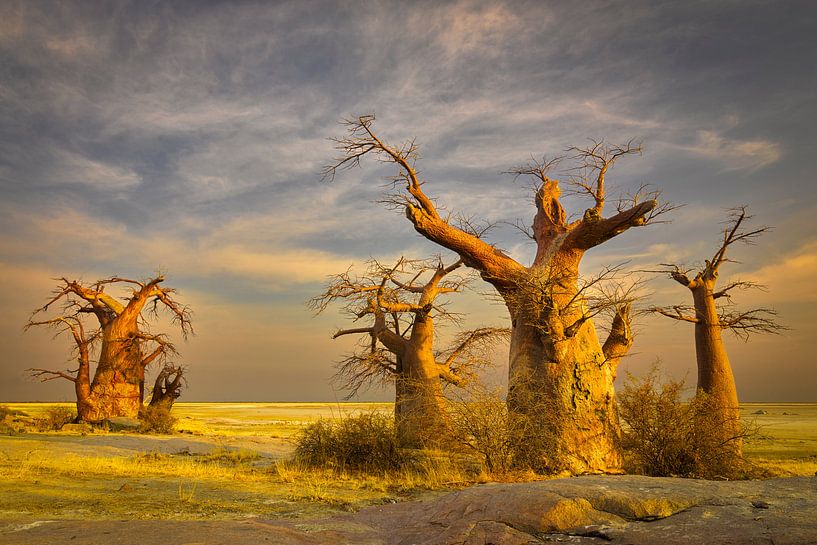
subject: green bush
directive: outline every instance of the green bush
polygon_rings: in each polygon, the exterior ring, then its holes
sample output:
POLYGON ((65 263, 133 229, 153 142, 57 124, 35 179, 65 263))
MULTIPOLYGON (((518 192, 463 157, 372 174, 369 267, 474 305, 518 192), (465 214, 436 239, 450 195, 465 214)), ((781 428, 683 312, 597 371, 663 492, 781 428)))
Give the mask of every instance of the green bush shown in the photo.
POLYGON ((340 470, 357 470, 369 472, 383 472, 399 468, 402 461, 394 425, 393 418, 377 413, 365 413, 337 420, 319 420, 307 426, 296 439, 295 460, 307 466, 329 468, 340 470))
POLYGON ((741 434, 730 441, 724 442, 717 438, 722 437, 717 431, 726 425, 711 397, 701 392, 687 402, 682 399, 685 389, 683 381, 658 382, 657 373, 653 372, 643 379, 630 378, 618 396, 619 413, 623 424, 623 445, 628 456, 628 470, 653 476, 673 476, 715 478, 733 478, 743 476, 747 466, 735 447, 734 441, 740 441, 751 433, 743 424, 741 434))
POLYGON ((140 422, 140 425, 137 431, 141 433, 145 433, 168 434, 173 433, 177 420, 171 413, 171 407, 165 404, 159 404, 155 405, 148 405, 144 406, 140 409, 138 417, 140 422))
POLYGON ((62 406, 55 406, 47 409, 42 417, 36 419, 36 428, 40 431, 56 431, 61 429, 64 425, 75 421, 77 417, 76 412, 70 408, 62 406))

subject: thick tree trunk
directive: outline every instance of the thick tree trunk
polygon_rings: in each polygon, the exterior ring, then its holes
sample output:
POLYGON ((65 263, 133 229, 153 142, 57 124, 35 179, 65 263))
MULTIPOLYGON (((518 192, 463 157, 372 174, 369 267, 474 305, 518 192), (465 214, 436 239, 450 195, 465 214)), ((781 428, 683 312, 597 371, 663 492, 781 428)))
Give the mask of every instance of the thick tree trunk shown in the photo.
POLYGON ((395 423, 399 440, 402 446, 409 448, 439 447, 445 442, 449 426, 438 366, 433 353, 434 327, 432 317, 417 315, 407 346, 401 358, 402 373, 396 377, 395 423))
POLYGON ((509 406, 511 410, 526 417, 527 423, 523 428, 528 439, 522 441, 522 456, 537 469, 554 472, 566 470, 574 474, 593 472, 617 472, 621 466, 619 447, 620 431, 617 418, 611 368, 605 361, 592 325, 586 323, 573 340, 563 342, 558 359, 544 354, 552 353, 552 346, 546 346, 531 327, 518 327, 514 330, 510 357, 512 367, 509 394, 509 406), (543 358, 535 362, 530 357, 539 353, 543 358))
POLYGON ((142 359, 136 317, 123 314, 110 322, 103 330, 103 336, 99 362, 90 390, 89 402, 80 416, 83 421, 98 422, 119 416, 137 418, 142 402, 140 390, 143 378, 142 359))
POLYGON ((632 339, 616 339, 608 357, 599 342, 592 320, 583 315, 585 310, 578 286, 579 266, 584 252, 636 225, 643 225, 647 214, 657 206, 656 200, 643 202, 608 218, 600 217, 601 202, 586 212, 582 220, 568 224, 559 200, 561 192, 557 181, 544 178, 536 196, 537 213, 532 224, 538 250, 532 266, 525 267, 477 238, 456 229, 440 218, 432 208, 407 205, 407 215, 421 235, 458 253, 466 264, 479 270, 483 278, 494 286, 504 298, 512 319, 512 338, 509 362, 509 409, 527 421, 526 437, 518 441, 524 461, 545 470, 566 470, 572 473, 619 472, 621 467, 620 430, 616 411, 613 382, 617 364, 629 348, 632 339))
MULTIPOLYGON (((521 461, 543 471, 555 472, 566 470, 574 474, 597 472, 618 472, 621 466, 619 443, 620 436, 613 383, 617 360, 606 358, 591 319, 586 319, 579 327, 569 328, 582 316, 581 305, 574 302, 575 310, 568 309, 563 313, 541 309, 542 292, 519 290, 507 296, 512 314, 513 329, 510 351, 509 380, 509 409, 524 417, 521 432, 528 438, 519 440, 521 461)), ((557 308, 564 307, 578 291, 575 285, 576 271, 568 270, 559 293, 551 303, 557 308)))
POLYGON ((84 342, 79 344, 78 348, 79 352, 78 361, 79 365, 76 378, 74 382, 75 387, 77 414, 77 420, 82 421, 88 421, 87 416, 95 414, 96 408, 96 400, 92 398, 91 393, 90 368, 90 356, 88 343, 84 342))
POLYGON ((722 328, 713 295, 714 280, 706 282, 702 281, 692 289, 694 305, 698 321, 695 325, 695 341, 698 378, 697 389, 706 393, 721 417, 722 425, 718 427, 722 440, 733 448, 738 455, 742 453, 741 425, 738 396, 731 365, 722 340, 722 328))

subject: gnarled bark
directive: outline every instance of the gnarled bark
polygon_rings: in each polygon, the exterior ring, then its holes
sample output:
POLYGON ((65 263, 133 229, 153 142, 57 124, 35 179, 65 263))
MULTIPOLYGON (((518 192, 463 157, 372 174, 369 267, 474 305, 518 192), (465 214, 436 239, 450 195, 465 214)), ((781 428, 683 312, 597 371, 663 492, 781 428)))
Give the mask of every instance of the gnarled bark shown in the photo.
MULTIPOLYGON (((424 192, 414 166, 417 151, 413 143, 399 147, 390 146, 373 133, 374 116, 364 116, 348 122, 348 136, 336 140, 343 155, 323 173, 331 179, 338 170, 355 166, 369 152, 399 166, 398 180, 405 181, 405 193, 393 196, 393 203, 404 205, 407 218, 422 236, 458 254, 466 265, 479 271, 483 279, 493 285, 506 303, 512 322, 509 375, 509 408, 541 423, 540 432, 552 437, 556 452, 539 452, 540 460, 532 463, 547 469, 566 469, 574 473, 616 471, 621 467, 618 420, 615 408, 613 382, 616 366, 632 342, 628 327, 615 327, 604 351, 597 337, 592 318, 601 308, 589 304, 578 267, 585 252, 635 226, 643 225, 672 208, 651 198, 622 203, 614 215, 603 218, 606 196, 605 178, 610 167, 622 156, 641 151, 630 143, 619 148, 594 142, 589 148, 571 148, 585 176, 571 176, 571 188, 592 198, 594 204, 577 220, 569 223, 560 202, 560 183, 546 174, 555 161, 533 162, 513 171, 517 175, 531 176, 537 184, 532 235, 538 248, 532 265, 526 267, 474 234, 451 224, 424 192)), ((625 323, 628 306, 618 305, 625 323)))
POLYGON ((184 368, 178 365, 166 364, 156 377, 152 391, 149 406, 156 406, 163 405, 169 409, 181 395, 181 391, 184 385, 184 368))

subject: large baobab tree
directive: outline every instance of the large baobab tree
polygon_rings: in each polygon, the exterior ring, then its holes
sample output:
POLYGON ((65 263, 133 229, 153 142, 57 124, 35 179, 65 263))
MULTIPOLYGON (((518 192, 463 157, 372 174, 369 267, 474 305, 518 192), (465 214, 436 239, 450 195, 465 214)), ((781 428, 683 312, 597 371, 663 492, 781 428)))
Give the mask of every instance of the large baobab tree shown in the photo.
POLYGON ((717 286, 721 264, 730 261, 726 256, 730 247, 736 243, 751 243, 769 228, 745 229, 745 222, 750 219, 744 207, 731 210, 721 243, 713 255, 697 271, 674 264, 662 264, 661 272, 667 273, 669 277, 690 290, 693 301, 693 306, 683 305, 652 308, 655 312, 673 319, 694 324, 697 370, 697 390, 708 394, 710 404, 719 414, 721 439, 732 446, 738 455, 742 449, 742 434, 737 391, 731 366, 722 338, 722 332, 727 329, 746 341, 751 333, 779 333, 782 328, 775 320, 775 311, 767 308, 756 308, 745 311, 737 311, 722 302, 730 302, 733 291, 761 287, 755 283, 746 281, 732 281, 721 287, 717 286))
POLYGON ((399 440, 406 447, 439 446, 446 438, 449 424, 443 392, 443 384, 462 385, 469 380, 476 367, 486 362, 486 349, 504 335, 506 329, 484 328, 461 333, 449 349, 435 352, 435 321, 440 318, 453 318, 438 297, 461 290, 466 279, 450 274, 463 264, 459 260, 447 266, 440 260, 413 261, 401 258, 393 267, 385 267, 375 261, 370 262, 365 274, 357 278, 349 271, 334 276, 323 294, 310 301, 310 306, 320 312, 334 301, 342 301, 344 310, 354 321, 365 320, 366 326, 338 330, 333 338, 351 335, 362 335, 355 351, 339 362, 336 377, 352 398, 360 388, 375 382, 393 382, 395 386, 395 422, 399 440))
POLYGON ((191 332, 190 310, 173 299, 175 290, 160 286, 165 277, 158 276, 145 282, 117 277, 108 278, 88 285, 62 278, 49 301, 35 312, 26 327, 49 325, 70 333, 77 347, 78 370, 72 371, 59 371, 44 369, 30 369, 33 374, 43 380, 62 378, 74 382, 77 396, 78 419, 96 423, 117 416, 136 417, 143 402, 146 367, 155 362, 164 362, 168 355, 175 354, 175 347, 164 334, 153 334, 148 331, 145 313, 157 314, 160 308, 166 308, 185 336, 191 332), (127 286, 130 294, 120 299, 105 291, 112 286, 127 286), (35 320, 39 315, 47 312, 58 303, 62 303, 59 315, 45 320, 35 320), (92 346, 99 343, 98 361, 92 380, 90 355, 92 346), (90 334, 83 318, 92 314, 99 326, 90 334))
POLYGON ((368 154, 398 167, 391 203, 401 206, 416 231, 429 240, 457 253, 466 265, 478 270, 484 280, 493 285, 505 302, 512 320, 508 400, 511 410, 542 422, 539 432, 553 437, 554 452, 543 453, 533 465, 552 470, 564 469, 574 473, 612 471, 620 469, 619 428, 614 399, 613 379, 616 365, 632 343, 626 304, 616 312, 610 336, 601 344, 591 318, 596 311, 585 303, 586 290, 579 276, 579 265, 585 252, 634 227, 647 224, 670 207, 658 203, 655 194, 645 195, 640 191, 633 197, 620 200, 613 215, 603 216, 608 201, 606 179, 611 167, 622 157, 641 152, 633 143, 614 147, 601 142, 569 150, 575 165, 566 181, 570 190, 589 197, 592 205, 577 219, 570 222, 560 202, 561 192, 559 181, 548 176, 556 161, 534 161, 513 170, 514 175, 530 177, 534 181, 536 211, 529 234, 536 244, 536 254, 530 267, 518 262, 465 226, 456 226, 428 195, 415 167, 418 149, 413 141, 399 146, 390 145, 374 131, 374 116, 363 116, 346 122, 347 135, 335 141, 342 155, 324 170, 325 177, 332 179, 338 170, 355 166, 368 154), (545 405, 549 417, 540 418, 545 405))

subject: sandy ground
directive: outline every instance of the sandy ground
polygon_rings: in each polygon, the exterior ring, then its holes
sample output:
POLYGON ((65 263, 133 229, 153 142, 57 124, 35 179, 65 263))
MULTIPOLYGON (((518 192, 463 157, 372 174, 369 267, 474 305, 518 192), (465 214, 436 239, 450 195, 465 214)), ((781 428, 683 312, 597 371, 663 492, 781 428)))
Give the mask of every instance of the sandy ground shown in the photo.
POLYGON ((85 456, 118 456, 129 457, 140 453, 153 452, 168 454, 186 453, 193 454, 206 454, 219 449, 250 450, 257 452, 265 457, 280 459, 290 454, 293 448, 291 442, 285 439, 256 436, 221 437, 207 436, 147 436, 131 434, 104 434, 72 435, 60 433, 58 434, 30 434, 0 438, 0 449, 9 456, 16 457, 26 452, 36 451, 85 456))
POLYGON ((520 545, 563 542, 592 544, 667 545, 701 544, 716 545, 814 545, 817 541, 817 478, 803 477, 762 481, 722 482, 631 476, 593 476, 528 483, 480 485, 431 500, 365 508, 357 513, 307 520, 168 521, 72 521, 0 522, 0 543, 11 545, 218 545, 244 545, 264 543, 290 545, 520 545))

